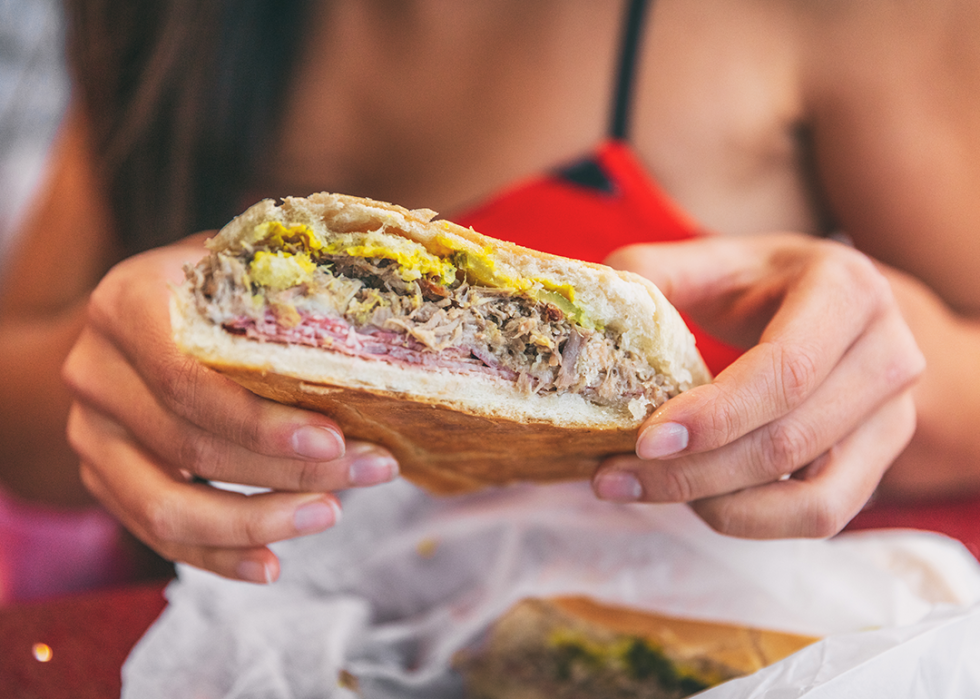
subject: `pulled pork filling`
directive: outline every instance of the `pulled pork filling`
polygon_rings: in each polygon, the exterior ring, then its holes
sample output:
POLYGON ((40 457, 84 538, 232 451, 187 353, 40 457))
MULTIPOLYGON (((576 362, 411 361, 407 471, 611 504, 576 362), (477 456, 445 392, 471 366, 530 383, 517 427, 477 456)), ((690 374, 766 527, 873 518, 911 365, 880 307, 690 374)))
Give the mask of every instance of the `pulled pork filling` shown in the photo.
POLYGON ((334 254, 317 255, 315 269, 300 283, 280 289, 257 284, 249 272, 256 250, 247 250, 237 255, 215 253, 187 271, 200 312, 229 332, 264 341, 323 347, 353 356, 462 372, 480 372, 513 381, 526 393, 574 392, 601 406, 626 406, 639 418, 678 393, 678 389, 640 357, 619 347, 615 338, 572 322, 560 307, 515 291, 468 283, 462 273, 448 286, 432 274, 408 281, 400 264, 392 259, 334 254))

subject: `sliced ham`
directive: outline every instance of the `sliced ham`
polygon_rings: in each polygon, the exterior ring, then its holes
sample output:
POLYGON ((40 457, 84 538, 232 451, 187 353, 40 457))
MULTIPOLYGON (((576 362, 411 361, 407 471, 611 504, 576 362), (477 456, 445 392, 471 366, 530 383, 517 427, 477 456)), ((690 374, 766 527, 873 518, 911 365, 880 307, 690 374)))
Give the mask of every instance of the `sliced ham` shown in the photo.
POLYGON ((247 260, 222 254, 210 257, 186 272, 195 284, 197 302, 208 317, 228 330, 261 341, 314 346, 361 358, 462 373, 477 372, 515 382, 525 393, 575 392, 602 406, 637 400, 652 409, 677 392, 647 362, 618 348, 616 338, 573 324, 557 306, 504 289, 471 286, 464 281, 449 287, 427 278, 405 282, 398 265, 384 259, 368 259, 338 255, 321 260, 310 281, 281 291, 251 288, 247 260))

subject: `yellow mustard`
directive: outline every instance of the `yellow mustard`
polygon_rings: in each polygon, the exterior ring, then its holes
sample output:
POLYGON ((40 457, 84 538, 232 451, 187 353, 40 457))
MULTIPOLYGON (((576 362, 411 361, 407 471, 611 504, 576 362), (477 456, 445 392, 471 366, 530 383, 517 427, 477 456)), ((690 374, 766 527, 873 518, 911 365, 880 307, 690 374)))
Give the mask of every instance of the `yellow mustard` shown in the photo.
POLYGON ((275 291, 280 291, 310 281, 317 265, 312 261, 308 253, 291 254, 280 250, 275 252, 257 251, 249 267, 249 275, 254 282, 275 291))
POLYGON ((278 221, 260 223, 255 230, 254 239, 264 241, 274 248, 293 248, 307 252, 319 250, 323 245, 310 227, 303 224, 293 224, 286 226, 278 221))
POLYGON ((577 302, 574 286, 567 284, 560 284, 544 278, 524 278, 503 274, 494 262, 492 249, 488 247, 478 251, 455 249, 458 244, 447 236, 438 235, 435 242, 451 252, 445 256, 434 255, 420 243, 407 239, 395 239, 370 233, 363 235, 342 234, 324 245, 310 227, 303 224, 283 224, 279 222, 266 222, 256 226, 254 238, 282 251, 275 253, 258 251, 248 270, 254 282, 275 290, 281 290, 310 280, 316 266, 308 253, 313 252, 329 255, 344 254, 356 257, 390 259, 397 263, 403 280, 413 281, 425 276, 435 276, 445 286, 451 285, 460 269, 472 283, 524 293, 533 299, 556 305, 570 320, 593 330, 596 326, 577 302))
POLYGON ((401 266, 401 277, 406 281, 414 281, 424 276, 435 275, 444 284, 449 284, 455 279, 456 269, 450 262, 430 253, 419 245, 413 250, 397 250, 390 246, 379 242, 366 241, 360 244, 328 244, 324 251, 330 254, 337 254, 341 253, 356 257, 391 259, 401 266))

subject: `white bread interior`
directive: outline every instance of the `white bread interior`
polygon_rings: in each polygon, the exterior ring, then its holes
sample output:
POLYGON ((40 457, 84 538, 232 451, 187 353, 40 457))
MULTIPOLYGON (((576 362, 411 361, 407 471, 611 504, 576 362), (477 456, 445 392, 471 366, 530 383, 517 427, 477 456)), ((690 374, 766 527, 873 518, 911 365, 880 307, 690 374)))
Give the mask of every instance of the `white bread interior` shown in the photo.
MULTIPOLYGON (((188 283, 172 294, 171 313, 175 342, 182 350, 263 397, 325 413, 338 422, 347 437, 384 445, 398 458, 402 474, 434 493, 454 493, 524 480, 545 481, 589 478, 605 455, 632 451, 639 426, 648 414, 645 405, 599 406, 574 393, 526 394, 513 382, 482 373, 458 373, 353 357, 320 348, 259 341, 226 332, 200 313, 188 283)), ((269 199, 254 205, 220 231, 208 244, 212 251, 230 251, 254 243, 256 225, 268 221, 307 225, 324 240, 333 233, 383 230, 411 238, 437 254, 469 250, 491 258, 496 270, 513 279, 547 279, 550 284, 574 286, 575 300, 597 324, 622 332, 621 344, 640 355, 686 390, 711 378, 682 319, 654 285, 636 275, 525 249, 439 219, 429 210, 410 211, 394 205, 342 195, 321 193, 305 198, 288 198, 278 207, 269 199)))
POLYGON ((250 370, 263 376, 276 375, 295 378, 303 382, 300 389, 313 393, 336 386, 386 394, 482 415, 525 423, 544 422, 597 429, 628 426, 636 421, 628 410, 596 405, 577 394, 526 395, 507 380, 474 372, 461 374, 358 358, 306 346, 259 342, 226 332, 197 313, 187 292, 181 289, 174 297, 173 325, 179 348, 215 369, 250 370))
MULTIPOLYGON (((332 232, 383 230, 413 239, 434 253, 444 255, 456 249, 489 255, 497 269, 511 278, 545 278, 575 288, 575 299, 595 322, 620 335, 620 346, 645 358, 661 373, 674 379, 682 391, 710 380, 710 375, 683 320, 658 289, 644 277, 603 266, 539 252, 488 237, 445 220, 435 220, 431 210, 412 210, 382 202, 338 194, 318 193, 307 198, 287 197, 279 207, 271 199, 258 202, 224 227, 208 245, 214 251, 231 250, 255 242, 251 237, 259 222, 304 223, 326 242, 332 232)), ((597 406, 574 394, 525 395, 513 383, 488 376, 462 375, 370 362, 305 347, 257 343, 226 333, 197 316, 187 295, 179 295, 175 320, 178 342, 187 351, 206 360, 232 361, 262 371, 282 373, 309 381, 405 394, 490 415, 524 421, 554 421, 592 427, 642 422, 627 410, 597 406)))

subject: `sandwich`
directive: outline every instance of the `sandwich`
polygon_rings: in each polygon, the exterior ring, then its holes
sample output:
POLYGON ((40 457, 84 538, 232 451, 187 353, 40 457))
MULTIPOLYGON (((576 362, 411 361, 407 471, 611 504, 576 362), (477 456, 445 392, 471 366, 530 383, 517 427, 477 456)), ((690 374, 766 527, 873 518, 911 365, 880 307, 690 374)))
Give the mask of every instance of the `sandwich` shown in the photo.
POLYGON ((548 599, 531 598, 521 601, 499 618, 476 644, 456 654, 452 665, 463 678, 469 699, 635 699, 676 699, 691 695, 737 677, 747 675, 788 656, 819 639, 811 637, 733 625, 680 619, 604 604, 583 596, 548 599))
POLYGON ((208 242, 209 255, 186 271, 186 281, 174 291, 171 315, 176 343, 182 350, 265 398, 323 412, 338 422, 347 437, 382 444, 398 459, 403 475, 434 493, 454 493, 518 481, 547 481, 589 478, 604 455, 633 451, 638 428, 652 411, 676 394, 711 379, 682 318, 653 284, 640 276, 523 248, 437 218, 435 213, 345 195, 322 193, 305 198, 260 201, 230 222, 208 242))

